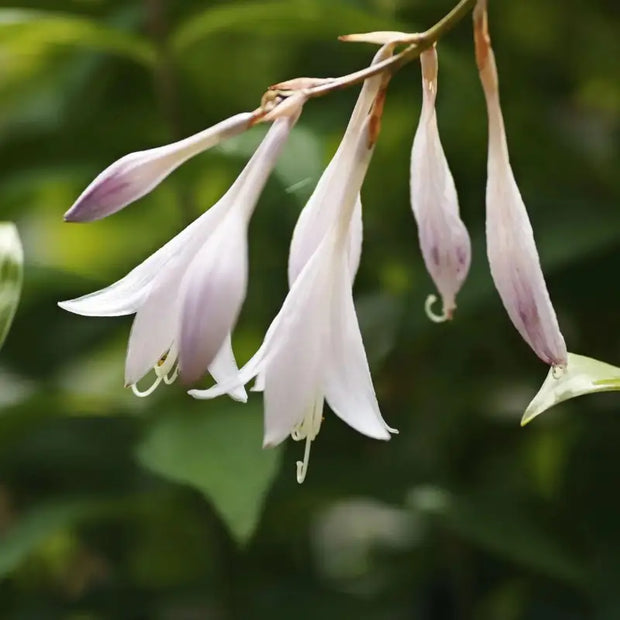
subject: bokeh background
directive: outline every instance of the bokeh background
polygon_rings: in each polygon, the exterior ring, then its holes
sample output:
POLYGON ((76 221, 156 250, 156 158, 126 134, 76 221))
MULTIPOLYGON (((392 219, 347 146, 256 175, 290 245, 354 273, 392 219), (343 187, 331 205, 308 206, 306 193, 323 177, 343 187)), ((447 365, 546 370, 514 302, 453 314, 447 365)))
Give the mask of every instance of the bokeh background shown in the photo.
MULTIPOLYGON (((440 44, 439 120, 444 144, 459 191, 462 214, 473 237, 473 265, 452 324, 429 324, 422 305, 433 287, 423 267, 408 199, 408 158, 420 107, 419 67, 413 64, 399 73, 390 86, 381 136, 364 189, 365 243, 355 293, 362 329, 384 418, 401 432, 387 444, 363 438, 327 412, 303 487, 295 482, 295 464, 304 447, 291 441, 275 451, 261 451, 262 401, 255 395, 245 407, 226 401, 194 402, 175 384, 142 401, 123 388, 123 361, 131 319, 82 318, 60 311, 55 302, 95 290, 119 278, 209 206, 228 188, 263 133, 260 127, 192 160, 144 199, 105 221, 86 225, 63 224, 62 215, 89 181, 120 155, 187 136, 237 112, 254 109, 267 85, 300 75, 335 76, 365 66, 374 52, 369 46, 338 43, 337 34, 382 29, 423 30, 452 8, 451 0, 16 0, 0 3, 0 218, 17 222, 26 252, 24 291, 15 323, 0 357, 0 618, 26 620, 301 618, 540 620, 620 617, 620 397, 613 393, 572 400, 520 429, 520 415, 548 372, 511 326, 491 282, 484 250, 485 112, 473 58, 470 20, 466 19, 440 44)), ((491 22, 513 166, 532 219, 548 283, 570 350, 620 364, 619 67, 619 12, 616 0, 493 0, 491 22)), ((355 89, 309 103, 265 192, 251 226, 251 284, 234 343, 240 361, 250 358, 285 296, 287 247, 297 214, 336 147, 357 94, 355 89)))

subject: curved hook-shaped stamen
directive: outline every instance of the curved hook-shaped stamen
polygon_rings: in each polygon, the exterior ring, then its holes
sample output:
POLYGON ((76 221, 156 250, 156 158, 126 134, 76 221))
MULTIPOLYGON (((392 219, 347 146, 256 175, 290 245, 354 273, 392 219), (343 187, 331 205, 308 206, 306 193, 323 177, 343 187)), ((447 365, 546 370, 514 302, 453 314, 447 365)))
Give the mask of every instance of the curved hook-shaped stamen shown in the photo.
POLYGON ((297 461, 296 464, 297 469, 296 478, 298 483, 301 484, 304 482, 307 473, 311 446, 312 440, 308 435, 306 439, 303 461, 297 461))
POLYGON ((163 380, 166 385, 171 385, 177 379, 179 372, 178 363, 177 363, 173 370, 164 375, 163 376, 163 380))
POLYGON ((425 312, 427 316, 432 322, 439 323, 445 322, 451 318, 450 313, 443 309, 442 314, 438 314, 433 311, 432 308, 433 305, 438 299, 436 295, 430 294, 427 298, 424 306, 425 312))
POLYGON ((131 384, 130 386, 134 394, 138 397, 143 398, 148 396, 152 394, 160 384, 162 380, 163 376, 158 376, 153 383, 149 388, 143 391, 138 388, 136 384, 131 384))

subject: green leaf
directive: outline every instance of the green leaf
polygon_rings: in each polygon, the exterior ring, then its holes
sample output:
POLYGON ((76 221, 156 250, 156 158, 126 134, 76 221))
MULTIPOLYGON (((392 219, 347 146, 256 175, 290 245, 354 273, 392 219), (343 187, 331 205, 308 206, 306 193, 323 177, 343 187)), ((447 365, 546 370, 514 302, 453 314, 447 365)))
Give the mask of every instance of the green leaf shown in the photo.
POLYGON ((525 512, 522 506, 507 504, 503 498, 463 496, 454 495, 442 488, 433 486, 420 486, 411 490, 408 497, 408 503, 417 514, 435 520, 464 539, 499 557, 575 586, 582 587, 585 582, 583 562, 578 558, 549 531, 538 524, 534 516, 525 512))
POLYGON ((521 421, 522 427, 534 418, 555 405, 566 400, 591 393, 620 390, 620 368, 591 358, 570 353, 569 352, 567 370, 560 376, 555 377, 553 369, 550 370, 545 381, 539 391, 526 409, 521 421))
POLYGON ((177 55, 182 56, 195 44, 219 33, 244 32, 251 34, 272 35, 289 35, 297 40, 304 37, 319 36, 324 40, 348 32, 397 27, 398 23, 359 9, 331 2, 329 6, 315 0, 277 1, 259 2, 232 2, 209 7, 190 18, 180 25, 171 38, 171 46, 177 55), (326 11, 329 11, 329 19, 326 19, 326 11), (290 27, 294 23, 294 30, 290 27))
POLYGON ((195 487, 211 502, 238 542, 243 544, 248 541, 256 527, 267 491, 278 469, 280 449, 262 450, 262 409, 259 398, 245 405, 225 404, 217 408, 204 403, 194 403, 190 411, 165 417, 157 421, 138 448, 137 455, 142 465, 166 478, 195 487))
POLYGON ((97 500, 64 500, 38 506, 32 509, 16 522, 0 539, 0 578, 5 577, 17 568, 39 547, 58 532, 71 526, 77 521, 94 514, 100 509, 101 502, 97 500))
POLYGON ((21 293, 23 274, 23 252, 18 232, 13 223, 0 223, 0 348, 4 342, 9 331, 14 317, 21 293))
POLYGON ((42 51, 47 48, 60 45, 75 46, 122 56, 148 66, 154 64, 156 54, 150 43, 145 39, 135 34, 118 30, 88 19, 67 14, 23 9, 0 9, 0 48, 8 46, 11 52, 29 54, 42 51))

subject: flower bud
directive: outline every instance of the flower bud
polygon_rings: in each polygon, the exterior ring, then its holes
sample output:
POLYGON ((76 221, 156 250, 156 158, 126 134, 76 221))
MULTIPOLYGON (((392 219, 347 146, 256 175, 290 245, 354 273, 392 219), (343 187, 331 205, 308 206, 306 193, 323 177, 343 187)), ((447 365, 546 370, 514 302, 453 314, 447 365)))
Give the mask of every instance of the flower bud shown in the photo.
POLYGON ((564 368, 567 363, 567 350, 545 282, 529 218, 511 169, 504 126, 499 97, 497 71, 488 33, 485 2, 479 2, 474 13, 476 56, 487 106, 489 127, 488 174, 486 193, 486 223, 487 253, 493 280, 511 320, 523 338, 543 361, 555 367, 564 368))
POLYGON ((468 233, 459 215, 459 206, 455 185, 439 137, 435 105, 437 82, 438 63, 436 50, 433 48, 422 53, 420 57, 422 71, 423 101, 420 121, 414 139, 411 157, 411 205, 418 226, 419 242, 426 266, 442 298, 443 311, 439 316, 433 313, 430 307, 436 298, 432 295, 427 299, 426 310, 430 318, 437 322, 450 319, 456 306, 455 298, 469 270, 471 255, 471 245, 468 233))
POLYGON ((116 212, 150 192, 173 171, 190 158, 222 141, 247 129, 253 117, 252 113, 241 113, 195 135, 168 145, 126 155, 112 164, 95 178, 65 215, 65 222, 86 222, 101 219, 116 212))

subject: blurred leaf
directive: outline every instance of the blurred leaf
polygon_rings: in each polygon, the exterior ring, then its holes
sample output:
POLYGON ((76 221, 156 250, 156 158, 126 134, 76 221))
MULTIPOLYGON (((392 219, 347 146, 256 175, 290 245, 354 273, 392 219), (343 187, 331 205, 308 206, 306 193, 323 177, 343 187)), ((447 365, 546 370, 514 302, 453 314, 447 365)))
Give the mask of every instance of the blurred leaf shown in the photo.
POLYGON ((584 569, 582 563, 558 540, 534 522, 532 518, 519 507, 510 505, 503 501, 477 500, 455 496, 438 487, 417 487, 410 492, 409 503, 415 510, 439 519, 443 524, 463 538, 478 545, 487 551, 528 568, 534 569, 546 575, 576 586, 582 585, 584 581, 584 569))
POLYGON ((0 223, 0 347, 1 347, 9 331, 20 298, 23 275, 23 252, 18 232, 15 226, 11 223, 0 223))
POLYGON ((172 37, 171 44, 177 55, 181 56, 195 44, 218 33, 244 32, 266 34, 287 34, 297 39, 315 34, 325 40, 340 34, 347 34, 339 29, 364 30, 397 27, 398 22, 344 4, 331 2, 328 4, 314 0, 304 0, 286 1, 248 2, 231 2, 210 7, 194 15, 178 27, 172 37), (326 10, 329 10, 329 19, 326 20, 326 10), (295 28, 291 29, 291 23, 295 23, 295 28))
POLYGON ((73 46, 119 55, 133 60, 144 65, 151 66, 155 60, 155 52, 148 41, 137 35, 112 28, 102 23, 68 14, 22 9, 0 9, 0 47, 5 48, 8 44, 14 53, 31 54, 35 52, 42 52, 47 48, 60 45, 73 46))
POLYGON ((163 418, 155 423, 145 439, 138 448, 138 459, 144 466, 169 479, 195 487, 210 500, 237 540, 242 544, 248 541, 257 525, 267 491, 277 471, 280 450, 276 449, 262 450, 262 420, 260 398, 246 405, 225 405, 218 408, 210 407, 204 403, 195 403, 192 411, 163 418))
POLYGON ((0 538, 0 578, 8 575, 27 559, 31 553, 47 540, 61 530, 69 527, 79 520, 96 513, 102 504, 100 500, 67 500, 65 501, 58 501, 33 508, 26 514, 0 538))
POLYGON ((521 421, 522 426, 526 425, 534 418, 560 402, 583 395, 599 392, 620 390, 620 368, 591 358, 569 353, 567 369, 561 376, 554 376, 554 370, 550 369, 546 379, 539 391, 528 406, 521 421))

